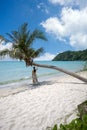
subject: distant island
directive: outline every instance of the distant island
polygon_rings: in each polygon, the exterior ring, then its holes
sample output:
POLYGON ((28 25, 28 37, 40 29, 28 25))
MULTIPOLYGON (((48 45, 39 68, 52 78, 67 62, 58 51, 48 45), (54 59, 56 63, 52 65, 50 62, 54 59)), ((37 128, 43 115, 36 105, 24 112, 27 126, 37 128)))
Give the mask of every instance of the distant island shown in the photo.
POLYGON ((86 50, 80 51, 66 51, 62 53, 61 53, 54 57, 53 61, 87 61, 87 48, 86 50))

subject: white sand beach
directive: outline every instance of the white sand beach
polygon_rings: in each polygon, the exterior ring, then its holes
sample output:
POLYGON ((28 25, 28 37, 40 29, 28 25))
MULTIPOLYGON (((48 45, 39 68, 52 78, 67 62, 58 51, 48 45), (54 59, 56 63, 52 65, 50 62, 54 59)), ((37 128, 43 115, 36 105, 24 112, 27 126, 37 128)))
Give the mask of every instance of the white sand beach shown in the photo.
MULTIPOLYGON (((87 84, 77 79, 70 76, 65 75, 65 76, 51 78, 45 81, 41 81, 39 86, 38 84, 35 89, 28 89, 28 87, 22 87, 21 89, 17 88, 13 90, 9 89, 11 90, 1 89, 0 92, 0 130, 46 130, 47 127, 51 127, 55 124, 65 123, 69 122, 73 119, 77 117, 77 105, 78 105, 86 100, 87 100, 87 84)), ((87 78, 87 71, 83 72, 80 72, 79 74, 87 78)))

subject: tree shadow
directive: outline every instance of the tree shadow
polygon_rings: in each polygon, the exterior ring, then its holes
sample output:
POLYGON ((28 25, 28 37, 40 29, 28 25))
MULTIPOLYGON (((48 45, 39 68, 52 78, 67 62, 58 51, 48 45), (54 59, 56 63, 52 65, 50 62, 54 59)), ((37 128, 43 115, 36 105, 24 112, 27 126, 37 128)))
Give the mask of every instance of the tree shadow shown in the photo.
POLYGON ((84 83, 74 82, 70 82, 72 81, 66 82, 67 81, 59 82, 57 80, 57 83, 64 84, 82 84, 87 85, 87 83, 83 82, 84 83))
POLYGON ((41 87, 45 85, 51 85, 55 83, 56 82, 50 81, 41 81, 43 82, 39 82, 38 84, 31 84, 30 83, 29 88, 33 89, 41 87))

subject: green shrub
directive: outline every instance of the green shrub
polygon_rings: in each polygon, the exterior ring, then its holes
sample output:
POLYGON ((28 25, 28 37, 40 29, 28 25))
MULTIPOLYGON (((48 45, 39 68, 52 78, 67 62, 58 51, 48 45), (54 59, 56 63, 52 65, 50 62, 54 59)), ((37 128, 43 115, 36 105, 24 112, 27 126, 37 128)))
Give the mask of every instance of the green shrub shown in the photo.
POLYGON ((52 130, 57 130, 57 124, 53 126, 55 127, 52 128, 52 130))
POLYGON ((63 125, 62 123, 60 126, 60 128, 57 128, 57 125, 53 125, 55 126, 50 130, 87 130, 87 101, 83 102, 82 104, 78 105, 79 117, 73 120, 68 124, 63 125))
POLYGON ((87 101, 84 102, 79 105, 78 106, 79 118, 82 119, 83 115, 85 115, 86 114, 87 116, 87 101))
POLYGON ((53 129, 52 127, 52 130, 87 130, 87 114, 85 114, 84 116, 83 114, 82 120, 79 118, 72 120, 71 123, 65 125, 61 124, 59 129, 57 127, 57 125, 54 125, 53 129))

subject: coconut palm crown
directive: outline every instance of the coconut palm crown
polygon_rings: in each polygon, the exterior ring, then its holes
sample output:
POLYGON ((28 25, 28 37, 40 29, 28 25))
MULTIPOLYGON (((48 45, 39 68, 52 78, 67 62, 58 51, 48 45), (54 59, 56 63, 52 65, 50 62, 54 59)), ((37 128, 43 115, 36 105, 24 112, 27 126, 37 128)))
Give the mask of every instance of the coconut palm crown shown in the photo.
MULTIPOLYGON (((7 41, 9 41, 13 43, 12 48, 11 50, 6 49, 0 52, 0 56, 3 56, 8 55, 12 58, 17 58, 15 59, 23 60, 25 61, 27 66, 30 65, 32 65, 32 60, 36 57, 40 55, 43 51, 43 48, 40 48, 36 50, 32 47, 33 43, 36 39, 41 39, 47 41, 46 37, 45 36, 42 31, 35 29, 37 30, 34 30, 31 34, 30 30, 26 29, 28 28, 28 24, 26 23, 25 23, 19 27, 17 31, 12 31, 11 34, 7 33, 8 37, 9 35, 9 40, 5 39, 7 41)), ((1 38, 3 38, 2 36, 1 38)))

